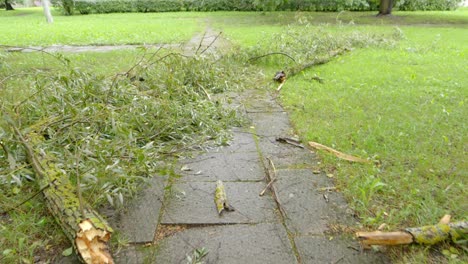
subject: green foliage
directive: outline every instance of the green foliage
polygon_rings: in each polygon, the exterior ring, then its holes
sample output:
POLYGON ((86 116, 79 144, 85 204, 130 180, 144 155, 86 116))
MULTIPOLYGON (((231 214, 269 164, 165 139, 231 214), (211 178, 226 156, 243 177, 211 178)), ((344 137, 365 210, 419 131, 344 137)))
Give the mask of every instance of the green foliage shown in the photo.
POLYGON ((189 40, 196 31, 201 31, 204 24, 194 15, 186 14, 184 18, 179 17, 181 13, 176 14, 166 13, 129 13, 124 15, 118 14, 105 14, 90 15, 85 17, 79 16, 72 16, 54 15, 55 24, 49 26, 44 19, 42 8, 24 8, 11 12, 0 12, 0 29, 2 33, 1 44, 19 46, 47 46, 59 44, 76 45, 85 45, 89 44, 100 45, 131 44, 174 43, 179 43, 189 40))
MULTIPOLYGON (((284 10, 322 11, 359 10, 367 10, 376 9, 375 0, 280 0, 241 0, 237 1, 225 0, 207 0, 203 1, 191 0, 99 0, 97 1, 75 1, 75 7, 76 11, 82 14, 101 13, 130 12, 158 12, 181 11, 261 11, 284 10)), ((67 0, 57 0, 60 1, 69 1, 67 0)))
POLYGON ((425 10, 423 11, 432 10, 453 10, 457 8, 462 1, 463 0, 401 0, 397 1, 396 6, 399 10, 404 11, 408 11, 425 10))
MULTIPOLYGON (((170 170, 173 159, 191 150, 197 150, 209 145, 224 145, 229 139, 228 128, 241 124, 243 120, 234 109, 224 107, 228 100, 221 94, 243 88, 245 84, 238 76, 253 80, 254 76, 233 57, 225 56, 216 60, 210 56, 184 57, 166 50, 142 49, 128 73, 109 76, 113 69, 112 63, 118 64, 119 52, 106 58, 94 55, 99 62, 93 65, 106 64, 104 74, 92 67, 89 60, 83 64, 60 55, 55 58, 47 54, 1 54, 5 62, 0 73, 1 118, 0 123, 0 188, 5 191, 0 193, 0 208, 7 209, 30 196, 37 188, 34 175, 25 158, 24 150, 12 134, 11 128, 2 117, 11 117, 25 134, 33 130, 43 136, 43 144, 34 146, 53 156, 59 168, 65 170, 74 184, 79 180, 84 199, 96 206, 107 204, 120 208, 126 200, 135 195, 146 180, 161 171, 170 170), (82 70, 80 65, 88 68, 82 70)), ((57 247, 61 240, 47 240, 34 232, 9 226, 22 218, 32 217, 31 212, 38 209, 39 218, 47 214, 44 208, 33 205, 43 202, 39 195, 36 200, 19 207, 0 218, 0 241, 5 261, 15 263, 24 257, 24 262, 32 262, 34 257, 45 247, 57 247), (23 236, 36 235, 38 239, 17 240, 23 236)), ((32 218, 19 227, 30 224, 36 218, 32 218)), ((58 230, 52 232, 56 237, 58 230)), ((54 221, 46 217, 47 222, 54 221)), ((43 225, 37 228, 47 228, 43 225)))

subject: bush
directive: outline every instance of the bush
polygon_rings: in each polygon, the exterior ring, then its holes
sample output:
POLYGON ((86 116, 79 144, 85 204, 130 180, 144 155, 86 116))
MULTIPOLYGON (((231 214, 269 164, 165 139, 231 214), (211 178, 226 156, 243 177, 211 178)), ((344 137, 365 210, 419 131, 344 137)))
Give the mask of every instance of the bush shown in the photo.
MULTIPOLYGON (((346 10, 355 11, 360 11, 377 10, 380 0, 239 0, 235 1, 231 0, 206 0, 202 1, 198 0, 76 0, 73 7, 73 0, 54 0, 55 6, 63 10, 64 14, 73 14, 73 8, 81 14, 100 13, 141 12, 163 12, 186 11, 263 11, 276 10, 325 11, 330 12, 346 10)), ((395 6, 401 10, 446 10, 455 9, 462 0, 398 0, 395 6)))
POLYGON ((453 10, 457 8, 461 2, 463 0, 400 0, 396 3, 396 7, 400 10, 405 11, 412 11, 421 10, 425 11, 432 10, 453 10))

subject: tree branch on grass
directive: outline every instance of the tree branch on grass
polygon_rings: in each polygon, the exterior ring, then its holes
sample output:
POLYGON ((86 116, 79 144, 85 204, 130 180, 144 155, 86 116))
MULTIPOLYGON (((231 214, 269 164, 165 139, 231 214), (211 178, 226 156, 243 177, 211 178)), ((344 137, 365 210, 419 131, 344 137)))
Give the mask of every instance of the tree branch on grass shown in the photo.
POLYGON ((24 147, 28 161, 32 167, 36 175, 39 185, 49 187, 42 189, 47 206, 49 210, 61 227, 63 231, 72 243, 75 250, 79 258, 85 263, 114 263, 107 244, 113 231, 112 229, 102 217, 87 204, 82 201, 75 195, 75 189, 69 181, 65 171, 61 170, 56 164, 55 158, 49 154, 39 153, 33 149, 42 142, 41 136, 33 132, 29 133, 26 138, 8 115, 5 115, 7 122, 13 131, 16 138, 24 147))

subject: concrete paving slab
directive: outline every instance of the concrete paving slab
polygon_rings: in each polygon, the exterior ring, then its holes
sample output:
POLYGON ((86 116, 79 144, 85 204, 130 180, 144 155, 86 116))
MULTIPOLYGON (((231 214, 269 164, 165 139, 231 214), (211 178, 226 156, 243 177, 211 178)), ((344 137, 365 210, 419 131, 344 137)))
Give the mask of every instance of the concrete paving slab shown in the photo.
POLYGON ((288 115, 284 112, 273 112, 271 113, 249 113, 248 116, 252 121, 252 123, 255 128, 256 133, 261 136, 272 136, 272 137, 292 135, 292 129, 289 122, 288 115))
POLYGON ((167 177, 155 176, 148 182, 149 186, 142 191, 140 195, 126 206, 127 210, 120 214, 119 220, 116 224, 119 231, 133 243, 147 243, 153 241, 156 230, 161 207, 164 196, 164 189, 167 181, 167 177))
POLYGON ((208 153, 202 154, 193 159, 184 160, 179 163, 177 169, 182 176, 180 180, 193 182, 194 181, 214 181, 218 180, 227 181, 261 181, 265 175, 260 159, 257 152, 225 153, 219 152, 217 153, 208 153))
POLYGON ((333 186, 332 182, 326 179, 323 175, 313 174, 311 170, 279 170, 277 174, 278 180, 276 183, 277 194, 287 215, 286 220, 286 224, 290 231, 298 235, 319 235, 328 230, 328 225, 337 223, 344 224, 349 224, 350 220, 346 213, 346 203, 339 193, 333 192, 327 192, 325 197, 318 189, 324 187, 333 186))
POLYGON ((275 210, 275 205, 273 199, 267 195, 260 197, 259 194, 266 184, 262 182, 224 182, 225 189, 228 201, 236 210, 232 212, 223 212, 221 216, 218 215, 214 201, 214 194, 216 186, 216 182, 188 182, 184 183, 177 183, 172 186, 173 194, 167 202, 164 214, 162 220, 162 224, 228 224, 274 222, 279 222, 279 217, 275 210))
POLYGON ((186 256, 191 254, 195 248, 204 248, 209 252, 203 259, 203 263, 242 264, 263 264, 267 263, 276 264, 285 264, 296 263, 293 251, 289 243, 286 233, 280 224, 258 224, 256 225, 240 225, 218 226, 201 227, 188 229, 162 241, 158 251, 155 263, 187 263, 186 256))
POLYGON ((277 169, 298 168, 316 168, 318 160, 316 154, 305 148, 301 148, 288 144, 278 142, 275 137, 263 137, 259 139, 258 146, 264 157, 268 157, 272 159, 277 169))
POLYGON ((355 241, 341 237, 337 237, 331 240, 327 237, 321 236, 302 236, 295 238, 297 248, 299 252, 303 264, 335 263, 346 264, 363 264, 367 263, 372 264, 389 263, 387 259, 383 255, 370 252, 362 252, 358 251, 359 247, 358 243, 355 241))
POLYGON ((156 263, 155 258, 156 260, 155 253, 157 252, 157 248, 155 246, 135 245, 129 245, 129 246, 122 248, 118 253, 114 255, 114 262, 117 264, 135 264, 152 263, 156 263))
POLYGON ((242 95, 243 99, 244 107, 247 113, 254 113, 275 112, 284 112, 283 108, 274 101, 271 96, 265 91, 251 89, 251 90, 244 91, 242 95))
POLYGON ((232 130, 232 140, 230 141, 228 146, 217 147, 209 150, 210 153, 218 152, 225 153, 230 153, 234 152, 238 153, 249 152, 257 152, 256 141, 255 143, 254 134, 241 128, 237 128, 232 130))

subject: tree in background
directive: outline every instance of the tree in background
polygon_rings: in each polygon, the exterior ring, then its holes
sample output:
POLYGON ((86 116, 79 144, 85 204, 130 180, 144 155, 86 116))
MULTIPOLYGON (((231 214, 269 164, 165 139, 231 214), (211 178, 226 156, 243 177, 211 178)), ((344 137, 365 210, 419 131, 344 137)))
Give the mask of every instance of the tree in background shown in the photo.
POLYGON ((14 10, 13 6, 12 5, 12 1, 10 0, 4 0, 5 9, 8 11, 10 10, 14 10))
POLYGON ((380 0, 379 11, 378 16, 380 16, 391 15, 392 9, 394 2, 393 0, 380 0))
POLYGON ((51 14, 49 4, 50 6, 49 0, 41 0, 41 1, 43 8, 44 14, 46 18, 46 20, 49 24, 52 23, 53 23, 53 18, 51 14))

